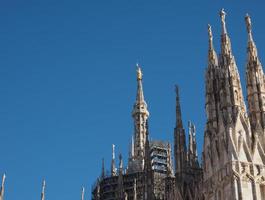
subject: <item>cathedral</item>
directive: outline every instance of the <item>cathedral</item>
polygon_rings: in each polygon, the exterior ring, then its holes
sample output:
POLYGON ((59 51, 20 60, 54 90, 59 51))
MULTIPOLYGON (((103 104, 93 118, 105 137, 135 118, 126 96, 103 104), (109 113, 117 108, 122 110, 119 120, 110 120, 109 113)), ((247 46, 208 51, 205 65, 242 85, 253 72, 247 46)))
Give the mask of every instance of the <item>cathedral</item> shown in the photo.
POLYGON ((142 81, 143 77, 141 69, 137 64, 137 88, 136 99, 132 111, 132 116, 134 123, 134 134, 131 141, 127 168, 123 164, 122 155, 119 155, 119 166, 115 167, 115 144, 113 147, 110 171, 106 170, 104 160, 102 162, 102 172, 92 189, 92 200, 99 200, 265 200, 265 78, 256 47, 252 34, 252 25, 250 16, 246 15, 245 19, 248 39, 247 44, 246 80, 247 102, 246 108, 236 61, 232 51, 231 42, 226 25, 226 12, 222 9, 220 13, 221 23, 221 51, 218 56, 214 48, 211 26, 208 25, 209 46, 208 53, 208 64, 205 75, 205 108, 207 119, 205 126, 202 162, 198 160, 195 125, 188 121, 188 132, 184 128, 181 113, 179 89, 176 85, 176 122, 173 134, 174 144, 172 152, 170 142, 149 139, 149 126, 148 122, 149 112, 144 96, 142 81))
MULTIPOLYGON (((208 51, 208 64, 205 74, 205 102, 206 120, 204 132, 203 149, 202 155, 198 157, 196 137, 196 129, 193 122, 188 121, 188 130, 184 129, 181 110, 180 91, 177 85, 175 89, 176 95, 176 118, 175 127, 172 132, 173 146, 167 141, 155 140, 150 140, 149 123, 149 114, 148 105, 144 97, 142 68, 137 64, 136 80, 137 84, 136 99, 132 109, 132 115, 134 127, 134 131, 129 150, 128 165, 124 166, 122 154, 118 155, 118 166, 116 162, 115 144, 112 145, 112 158, 108 171, 103 158, 101 173, 92 188, 92 200, 265 200, 265 78, 262 66, 258 56, 258 52, 252 34, 252 24, 249 14, 245 18, 247 37, 246 88, 247 97, 245 102, 238 70, 226 24, 226 12, 222 9, 220 13, 221 25, 221 52, 217 55, 213 43, 212 27, 208 25, 209 46, 208 51)), ((5 174, 2 179, 0 191, 0 200, 4 200, 5 174)), ((45 200, 45 182, 44 180, 41 195, 41 200, 45 200)), ((84 200, 84 188, 80 199, 84 200)))

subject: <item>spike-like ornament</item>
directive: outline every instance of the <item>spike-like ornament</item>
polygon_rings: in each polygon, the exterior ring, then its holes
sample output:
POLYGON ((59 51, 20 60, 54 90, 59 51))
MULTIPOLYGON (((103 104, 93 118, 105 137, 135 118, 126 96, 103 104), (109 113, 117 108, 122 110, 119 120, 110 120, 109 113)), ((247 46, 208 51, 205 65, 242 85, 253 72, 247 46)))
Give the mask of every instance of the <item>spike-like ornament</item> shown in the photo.
POLYGON ((179 93, 179 89, 178 85, 175 85, 176 99, 176 119, 177 117, 176 122, 176 126, 179 128, 183 128, 182 117, 181 113, 180 100, 179 93))
POLYGON ((212 25, 208 24, 208 31, 209 43, 208 58, 209 65, 214 66, 218 66, 218 60, 217 55, 214 48, 213 41, 213 36, 211 26, 212 25))
POLYGON ((44 179, 42 185, 41 199, 41 200, 45 200, 45 192, 46 182, 44 179))
POLYGON ((257 59, 258 55, 257 50, 255 43, 253 39, 252 32, 252 25, 250 16, 247 14, 245 18, 245 20, 248 36, 248 50, 249 60, 254 59, 254 60, 257 59))
POLYGON ((0 200, 4 200, 4 190, 6 175, 4 174, 3 173, 2 180, 0 191, 0 200))
POLYGON ((102 160, 102 170, 101 177, 104 178, 105 176, 105 162, 103 157, 102 160))
POLYGON ((116 171, 115 160, 115 146, 116 145, 112 144, 112 154, 111 169, 111 175, 114 176, 116 175, 116 171))
POLYGON ((81 196, 81 200, 84 200, 84 197, 85 189, 86 188, 82 187, 81 196))
POLYGON ((227 32, 226 23, 225 18, 226 20, 226 13, 223 8, 220 12, 221 24, 222 28, 221 41, 221 48, 223 57, 225 55, 229 57, 233 57, 232 54, 231 44, 230 39, 227 32))

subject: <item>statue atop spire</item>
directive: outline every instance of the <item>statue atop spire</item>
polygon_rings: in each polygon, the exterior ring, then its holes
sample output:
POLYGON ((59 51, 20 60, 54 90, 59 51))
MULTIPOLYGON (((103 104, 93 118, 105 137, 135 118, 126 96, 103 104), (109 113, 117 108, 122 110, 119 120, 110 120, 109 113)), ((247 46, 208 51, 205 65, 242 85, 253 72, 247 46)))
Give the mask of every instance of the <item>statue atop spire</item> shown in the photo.
POLYGON ((221 41, 221 45, 222 55, 226 55, 227 56, 232 57, 232 52, 230 39, 227 33, 226 23, 225 19, 226 17, 226 13, 223 8, 220 12, 221 24, 222 28, 221 41))
POLYGON ((246 14, 245 20, 247 28, 248 35, 249 34, 253 33, 252 32, 252 26, 251 19, 249 15, 250 14, 246 14))
POLYGON ((251 59, 254 60, 258 59, 258 55, 257 50, 255 43, 253 39, 252 32, 252 25, 250 16, 247 13, 245 19, 245 20, 248 36, 248 59, 251 60, 251 59))
POLYGON ((136 64, 137 70, 136 69, 137 75, 137 81, 138 85, 137 90, 137 94, 136 101, 140 103, 140 102, 145 103, 144 99, 143 90, 142 84, 143 74, 141 68, 139 64, 136 64))
POLYGON ((226 25, 225 19, 226 15, 226 13, 223 8, 220 12, 221 21, 222 25, 222 34, 227 34, 226 25))
POLYGON ((209 43, 209 49, 213 49, 213 38, 211 26, 212 25, 208 24, 208 29, 209 43))
POLYGON ((139 64, 138 63, 136 64, 137 70, 137 80, 142 80, 143 75, 139 64))
POLYGON ((213 36, 211 26, 212 25, 208 24, 208 29, 209 43, 208 58, 208 60, 209 64, 216 66, 218 65, 218 59, 214 48, 213 41, 213 36))

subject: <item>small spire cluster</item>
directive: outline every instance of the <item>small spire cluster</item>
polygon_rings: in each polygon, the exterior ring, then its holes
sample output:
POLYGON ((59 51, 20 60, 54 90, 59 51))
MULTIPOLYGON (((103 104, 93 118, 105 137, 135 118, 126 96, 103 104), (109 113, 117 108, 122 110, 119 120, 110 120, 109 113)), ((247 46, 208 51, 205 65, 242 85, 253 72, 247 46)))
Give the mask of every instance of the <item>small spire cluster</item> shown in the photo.
MULTIPOLYGON (((262 67, 258 57, 258 52, 253 38, 251 18, 247 13, 245 20, 248 39, 247 45, 246 84, 248 111, 246 108, 239 74, 235 59, 232 52, 231 43, 226 26, 226 13, 223 8, 220 13, 222 33, 221 34, 221 51, 218 59, 213 46, 213 38, 211 29, 208 25, 209 44, 208 57, 208 66, 206 72, 206 102, 205 106, 207 115, 207 121, 204 138, 203 157, 203 173, 204 183, 211 183, 211 188, 204 184, 204 191, 208 191, 204 194, 208 200, 211 194, 216 194, 216 199, 224 199, 227 192, 221 185, 225 185, 226 179, 221 177, 216 179, 218 171, 229 168, 233 170, 233 173, 227 173, 225 176, 230 178, 235 184, 236 191, 230 191, 229 194, 233 194, 230 199, 246 198, 251 199, 264 199, 265 196, 256 191, 249 195, 249 191, 254 191, 253 185, 259 186, 259 181, 248 182, 249 186, 246 188, 236 182, 235 176, 245 180, 252 176, 254 181, 259 179, 250 166, 260 166, 264 171, 264 152, 265 140, 264 136, 265 130, 265 78, 262 67), (238 169, 233 165, 237 163, 238 169)), ((265 173, 257 175, 265 178, 265 173)))

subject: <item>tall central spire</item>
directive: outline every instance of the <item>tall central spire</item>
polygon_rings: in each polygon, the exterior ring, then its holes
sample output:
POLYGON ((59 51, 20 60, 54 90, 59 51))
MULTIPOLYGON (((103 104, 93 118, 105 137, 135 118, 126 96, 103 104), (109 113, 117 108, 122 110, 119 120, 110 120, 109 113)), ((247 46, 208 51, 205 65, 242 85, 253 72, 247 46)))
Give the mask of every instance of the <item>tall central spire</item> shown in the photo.
POLYGON ((137 90, 137 94, 136 101, 139 102, 144 102, 144 96, 143 92, 142 79, 143 76, 142 71, 139 65, 137 63, 136 67, 137 65, 137 84, 138 82, 137 88, 138 86, 137 90))
POLYGON ((139 65, 137 63, 136 67, 137 67, 136 73, 137 71, 137 90, 136 101, 134 105, 132 113, 132 117, 134 118, 134 149, 133 147, 134 152, 133 153, 136 165, 137 170, 143 170, 144 150, 145 152, 144 146, 145 148, 146 134, 146 122, 149 116, 149 113, 147 109, 147 105, 144 99, 143 87, 142 82, 143 78, 143 74, 141 69, 139 65))

